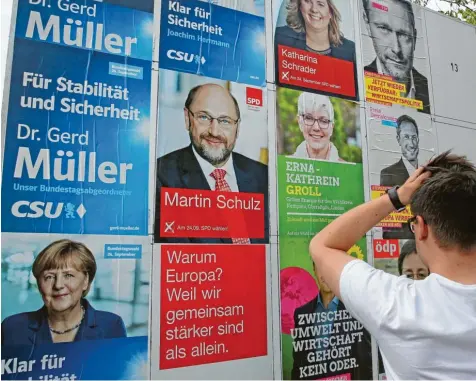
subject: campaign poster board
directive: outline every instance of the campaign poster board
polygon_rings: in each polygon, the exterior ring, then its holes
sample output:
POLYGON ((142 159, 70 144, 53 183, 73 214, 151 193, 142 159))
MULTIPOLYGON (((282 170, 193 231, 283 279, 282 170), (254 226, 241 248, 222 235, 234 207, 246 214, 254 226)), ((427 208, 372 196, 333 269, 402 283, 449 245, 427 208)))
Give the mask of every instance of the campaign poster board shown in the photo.
MULTIPOLYGON (((437 143, 436 136, 430 116, 402 106, 395 106, 390 107, 381 105, 371 104, 366 110, 369 152, 368 152, 371 199, 375 199, 385 194, 386 190, 397 185, 401 186, 418 167, 423 165, 437 153, 437 143)), ((412 239, 413 236, 406 222, 412 215, 409 205, 404 211, 392 213, 373 229, 376 238, 393 239, 412 239)))
POLYGON ((426 39, 426 33, 422 16, 422 8, 407 0, 359 0, 361 17, 362 58, 364 63, 365 101, 382 105, 401 105, 430 115, 431 109, 431 84, 426 39))
MULTIPOLYGON (((371 342, 369 333, 347 311, 344 304, 333 295, 315 267, 309 252, 309 244, 314 235, 343 213, 364 202, 362 155, 360 133, 360 111, 358 104, 337 98, 279 87, 277 91, 278 203, 281 311, 282 359, 283 379, 372 379, 371 342), (324 319, 328 311, 333 311, 332 318, 324 319)), ((349 251, 350 256, 366 261, 366 238, 362 237, 349 251)))
MULTIPOLYGON (((383 196, 387 190, 394 186, 402 185, 414 171, 438 153, 438 149, 436 132, 430 116, 407 107, 395 105, 391 107, 371 103, 366 110, 368 141, 368 152, 371 200, 383 196)), ((397 276, 413 276, 417 279, 422 279, 428 275, 428 270, 417 257, 414 236, 407 221, 412 217, 411 209, 408 205, 405 210, 399 213, 393 212, 372 229, 372 243, 374 259, 374 267, 397 276)), ((386 379, 382 357, 378 350, 378 369, 379 379, 386 379)))
POLYGON ((269 264, 270 256, 269 245, 245 245, 155 244, 154 248, 152 297, 155 302, 152 314, 151 379, 269 379, 273 378, 272 354, 271 303, 268 293, 271 283, 269 264))
POLYGON ((434 96, 434 114, 456 120, 472 122, 476 124, 476 95, 474 91, 476 87, 476 77, 473 72, 476 65, 476 31, 475 27, 442 15, 438 13, 425 10, 425 17, 428 40, 428 48, 433 82, 434 96))
POLYGON ((147 237, 48 234, 3 233, 1 254, 2 276, 2 348, 2 379, 9 380, 24 379, 47 380, 59 379, 68 380, 132 380, 149 378, 148 345, 150 272, 152 247, 147 237))
POLYGON ((318 3, 314 10, 311 6, 311 2, 301 2, 297 0, 273 0, 273 24, 275 59, 275 77, 276 85, 311 92, 316 92, 348 99, 358 100, 356 50, 354 20, 354 6, 352 2, 341 0, 325 0, 318 3))
POLYGON ((198 245, 161 245, 161 274, 162 284, 160 297, 161 309, 160 369, 167 369, 267 355, 266 304, 266 247, 262 245, 251 246, 243 253, 243 246, 234 245, 230 247, 223 245, 208 246, 198 245), (241 287, 236 286, 246 276, 254 280, 241 287), (199 324, 200 319, 208 324, 199 324), (248 345, 253 340, 253 346, 248 345))
POLYGON ((149 151, 153 2, 101 2, 93 1, 47 2, 19 0, 13 44, 13 58, 5 129, 4 156, 2 191, 2 232, 128 235, 147 235, 148 179, 143 174, 149 167, 149 151))
POLYGON ((476 152, 474 149, 474 144, 476 137, 476 126, 473 128, 469 128, 445 122, 436 121, 434 124, 438 140, 439 153, 449 150, 458 155, 465 155, 472 163, 476 165, 476 152))
POLYGON ((155 216, 155 242, 168 243, 234 243, 249 244, 269 242, 268 171, 268 150, 266 92, 263 88, 205 77, 160 69, 159 118, 157 138, 157 170, 155 216))
POLYGON ((161 1, 159 66, 163 69, 172 70, 258 86, 264 86, 266 81, 265 74, 266 54, 265 49, 265 31, 264 2, 255 0, 247 1, 237 1, 221 0, 212 2, 195 0, 180 1, 170 0, 161 1))

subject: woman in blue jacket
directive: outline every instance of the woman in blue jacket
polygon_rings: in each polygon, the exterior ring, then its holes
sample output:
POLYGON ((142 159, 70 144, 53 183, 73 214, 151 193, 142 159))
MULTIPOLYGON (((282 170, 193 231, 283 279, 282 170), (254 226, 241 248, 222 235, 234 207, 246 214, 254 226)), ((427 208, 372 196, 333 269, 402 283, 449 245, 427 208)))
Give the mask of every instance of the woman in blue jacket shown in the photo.
POLYGON ((37 281, 39 291, 45 304, 42 308, 36 311, 17 314, 6 318, 2 323, 2 345, 31 345, 49 343, 57 343, 127 337, 124 323, 121 317, 109 312, 95 310, 85 298, 95 277, 97 267, 94 256, 88 248, 81 243, 63 239, 52 243, 40 252, 33 263, 32 271, 37 281))

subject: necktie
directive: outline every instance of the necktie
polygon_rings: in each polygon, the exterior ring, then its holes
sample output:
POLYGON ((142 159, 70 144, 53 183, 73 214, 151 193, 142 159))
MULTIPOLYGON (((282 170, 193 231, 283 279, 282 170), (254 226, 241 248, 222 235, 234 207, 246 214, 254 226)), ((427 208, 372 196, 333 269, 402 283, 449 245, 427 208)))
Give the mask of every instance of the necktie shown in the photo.
MULTIPOLYGON (((209 175, 216 180, 215 189, 217 191, 221 191, 230 192, 232 191, 229 185, 225 179, 226 171, 227 170, 221 169, 216 169, 209 175)), ((232 238, 232 242, 235 244, 250 244, 250 240, 247 238, 232 238)))

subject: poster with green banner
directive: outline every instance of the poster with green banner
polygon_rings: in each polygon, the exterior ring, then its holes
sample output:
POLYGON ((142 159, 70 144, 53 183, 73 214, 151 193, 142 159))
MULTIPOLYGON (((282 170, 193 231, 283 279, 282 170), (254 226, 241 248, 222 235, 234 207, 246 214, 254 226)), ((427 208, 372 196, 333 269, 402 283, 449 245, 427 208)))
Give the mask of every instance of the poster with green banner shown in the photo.
MULTIPOLYGON (((360 143, 360 120, 358 104, 340 99, 287 89, 279 88, 277 100, 278 124, 278 169, 279 243, 280 260, 282 348, 283 358, 283 380, 359 380, 372 379, 371 346, 369 334, 358 321, 352 318, 341 301, 335 297, 311 259, 308 247, 312 237, 340 215, 364 202, 362 155, 360 143)), ((350 256, 366 261, 366 241, 364 236, 348 252, 350 256)))
POLYGON ((288 236, 313 236, 316 232, 316 224, 329 221, 326 217, 336 217, 362 203, 364 199, 362 164, 358 163, 335 163, 323 161, 300 159, 278 155, 279 232, 281 237, 288 236))

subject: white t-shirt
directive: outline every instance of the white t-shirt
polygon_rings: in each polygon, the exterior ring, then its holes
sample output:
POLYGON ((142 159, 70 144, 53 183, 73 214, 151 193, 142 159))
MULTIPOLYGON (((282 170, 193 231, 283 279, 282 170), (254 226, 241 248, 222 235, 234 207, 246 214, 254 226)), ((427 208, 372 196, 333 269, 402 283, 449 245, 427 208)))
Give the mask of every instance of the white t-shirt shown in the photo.
POLYGON ((459 379, 467 380, 476 378, 476 285, 464 285, 454 282, 436 274, 431 274, 424 280, 414 281, 404 277, 398 277, 375 269, 363 261, 355 260, 348 263, 343 270, 340 279, 340 288, 341 298, 347 309, 376 339, 380 347, 387 378, 391 380, 418 379, 432 380, 459 379))

